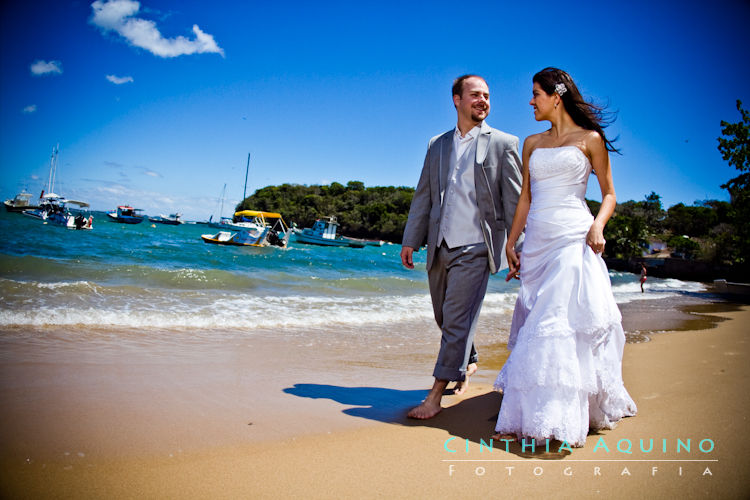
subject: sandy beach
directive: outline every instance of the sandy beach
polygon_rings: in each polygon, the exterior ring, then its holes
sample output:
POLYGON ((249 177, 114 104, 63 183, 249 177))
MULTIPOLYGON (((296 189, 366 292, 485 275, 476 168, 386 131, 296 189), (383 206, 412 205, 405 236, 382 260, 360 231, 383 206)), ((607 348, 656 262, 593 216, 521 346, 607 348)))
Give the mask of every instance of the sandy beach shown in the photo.
MULTIPOLYGON (((646 342, 626 344, 623 367, 625 384, 639 407, 638 417, 625 419, 613 430, 590 434, 584 449, 530 448, 490 440, 501 397, 490 386, 507 353, 498 345, 483 345, 483 365, 466 395, 444 397, 444 412, 427 422, 404 419, 405 410, 425 396, 434 350, 401 345, 387 352, 352 353, 336 346, 306 346, 304 342, 263 336, 243 344, 232 338, 199 343, 190 332, 170 332, 169 341, 155 342, 147 335, 101 329, 72 334, 67 330, 3 331, 0 354, 2 410, 0 429, 3 497, 10 498, 163 498, 382 498, 449 498, 470 494, 535 498, 618 498, 679 496, 683 498, 746 498, 750 493, 750 462, 743 448, 748 409, 750 307, 707 306, 674 315, 682 326, 707 329, 656 333, 646 342)), ((628 304, 622 309, 628 331, 665 321, 643 306, 628 304)))

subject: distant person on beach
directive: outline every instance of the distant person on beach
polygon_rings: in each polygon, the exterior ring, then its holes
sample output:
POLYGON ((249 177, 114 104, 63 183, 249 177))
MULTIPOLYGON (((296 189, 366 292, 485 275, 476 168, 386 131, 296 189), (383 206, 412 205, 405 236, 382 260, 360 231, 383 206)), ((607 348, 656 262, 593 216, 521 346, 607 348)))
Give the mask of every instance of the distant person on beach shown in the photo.
POLYGON ((640 281, 639 279, 640 284, 641 292, 644 293, 644 288, 643 286, 647 279, 647 271, 646 267, 644 263, 641 263, 640 281))
POLYGON ((433 373, 435 381, 425 400, 408 413, 409 418, 429 419, 441 411, 441 400, 449 382, 455 380, 454 395, 466 392, 469 377, 477 370, 477 354, 473 343, 474 331, 487 286, 489 275, 506 266, 503 250, 507 238, 506 227, 514 213, 521 186, 520 159, 518 153, 518 138, 492 128, 484 121, 490 110, 490 97, 488 85, 483 78, 475 75, 464 75, 455 80, 452 89, 452 99, 457 112, 457 124, 455 128, 431 139, 411 206, 402 241, 401 260, 405 268, 414 269, 413 254, 427 239, 426 266, 435 319, 442 332, 441 345, 433 373))
POLYGON ((636 415, 636 406, 622 383, 622 358, 625 341, 620 312, 614 299, 606 266, 601 256, 605 246, 603 229, 617 205, 608 152, 617 151, 604 133, 603 109, 584 100, 569 74, 556 68, 546 68, 534 75, 531 102, 535 120, 551 122, 549 130, 527 137, 523 147, 523 186, 512 224, 506 249, 510 269, 507 279, 519 276, 521 283, 513 315, 508 345, 511 352, 495 383, 495 388, 504 393, 493 439, 524 440, 559 440, 576 447, 583 446, 590 429, 610 429, 623 417, 636 415), (589 210, 584 197, 592 169, 600 187, 603 201, 595 219, 589 210), (520 256, 514 246, 516 240, 525 228, 524 252, 520 256))

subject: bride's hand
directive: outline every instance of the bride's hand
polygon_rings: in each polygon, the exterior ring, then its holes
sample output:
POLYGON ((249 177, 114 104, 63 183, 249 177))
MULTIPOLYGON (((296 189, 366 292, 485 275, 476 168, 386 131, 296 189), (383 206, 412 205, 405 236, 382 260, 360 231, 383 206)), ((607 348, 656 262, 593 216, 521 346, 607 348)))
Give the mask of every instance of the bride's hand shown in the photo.
POLYGON ((506 255, 509 267, 508 275, 507 273, 506 278, 506 282, 514 278, 519 280, 520 262, 520 254, 515 251, 514 245, 506 245, 506 255))
POLYGON ((603 228, 598 224, 595 221, 590 228, 586 237, 586 242, 589 247, 597 254, 603 253, 605 246, 605 240, 603 236, 603 228))

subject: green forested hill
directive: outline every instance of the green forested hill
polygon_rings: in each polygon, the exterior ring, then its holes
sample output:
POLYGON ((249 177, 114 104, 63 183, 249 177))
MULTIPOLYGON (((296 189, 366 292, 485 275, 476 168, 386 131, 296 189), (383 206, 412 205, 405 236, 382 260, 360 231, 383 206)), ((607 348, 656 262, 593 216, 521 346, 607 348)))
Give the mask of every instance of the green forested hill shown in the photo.
MULTIPOLYGON (((618 204, 614 215, 605 228, 606 256, 620 258, 640 257, 648 242, 655 240, 665 242, 671 250, 688 259, 698 259, 718 263, 730 263, 737 260, 738 248, 730 238, 734 229, 729 219, 730 203, 707 199, 688 207, 680 203, 664 211, 659 195, 652 192, 642 201, 628 201, 618 204)), ((366 187, 360 181, 349 181, 346 186, 335 182, 327 186, 286 184, 262 188, 243 201, 237 208, 281 212, 288 224, 294 222, 300 227, 311 227, 316 219, 334 215, 339 220, 341 234, 360 238, 377 239, 400 243, 414 192, 412 187, 366 187)), ((587 200, 593 213, 598 212, 599 202, 587 200)))
POLYGON ((358 181, 349 181, 346 186, 336 182, 328 186, 285 184, 277 186, 269 186, 258 190, 238 205, 237 210, 247 209, 280 212, 288 223, 296 223, 300 228, 311 227, 315 220, 319 218, 335 215, 340 223, 340 233, 348 236, 372 239, 379 239, 400 243, 415 188, 405 187, 365 187, 363 183, 358 181))

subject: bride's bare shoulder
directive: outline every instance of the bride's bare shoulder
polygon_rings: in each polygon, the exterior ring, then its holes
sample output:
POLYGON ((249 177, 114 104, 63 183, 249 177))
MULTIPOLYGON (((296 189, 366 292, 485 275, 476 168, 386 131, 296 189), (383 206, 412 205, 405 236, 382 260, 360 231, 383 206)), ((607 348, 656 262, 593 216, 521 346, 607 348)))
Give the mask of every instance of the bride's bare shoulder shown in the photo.
POLYGON ((582 137, 582 141, 587 149, 592 150, 599 150, 606 147, 603 139, 601 135, 597 132, 593 130, 586 130, 582 137))
POLYGON ((534 134, 529 136, 525 139, 523 147, 524 151, 528 151, 529 153, 538 146, 540 142, 547 133, 545 132, 534 134))

